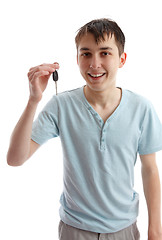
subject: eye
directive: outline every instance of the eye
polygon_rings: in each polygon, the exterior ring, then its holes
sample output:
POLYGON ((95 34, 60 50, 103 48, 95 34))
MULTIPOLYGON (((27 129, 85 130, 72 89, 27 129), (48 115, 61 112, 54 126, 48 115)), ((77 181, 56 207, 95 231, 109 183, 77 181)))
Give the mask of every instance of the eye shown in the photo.
POLYGON ((103 56, 107 56, 111 54, 108 52, 102 52, 101 55, 103 56))
POLYGON ((81 55, 81 56, 85 57, 89 57, 90 55, 90 53, 88 52, 86 52, 81 55))

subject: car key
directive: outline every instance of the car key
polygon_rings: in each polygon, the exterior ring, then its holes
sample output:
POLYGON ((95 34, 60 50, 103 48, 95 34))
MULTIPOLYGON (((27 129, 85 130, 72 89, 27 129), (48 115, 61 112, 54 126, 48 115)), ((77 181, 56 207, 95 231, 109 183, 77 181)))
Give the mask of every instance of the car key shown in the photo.
POLYGON ((58 73, 55 69, 55 73, 54 71, 52 75, 53 77, 53 81, 55 81, 55 85, 56 93, 57 96, 57 85, 58 77, 58 73))

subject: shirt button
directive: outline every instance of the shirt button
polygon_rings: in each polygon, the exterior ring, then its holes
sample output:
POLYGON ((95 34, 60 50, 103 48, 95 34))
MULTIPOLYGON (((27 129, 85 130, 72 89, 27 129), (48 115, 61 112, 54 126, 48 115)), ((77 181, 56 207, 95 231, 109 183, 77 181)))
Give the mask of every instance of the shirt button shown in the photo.
POLYGON ((105 150, 105 145, 101 145, 101 150, 105 150))

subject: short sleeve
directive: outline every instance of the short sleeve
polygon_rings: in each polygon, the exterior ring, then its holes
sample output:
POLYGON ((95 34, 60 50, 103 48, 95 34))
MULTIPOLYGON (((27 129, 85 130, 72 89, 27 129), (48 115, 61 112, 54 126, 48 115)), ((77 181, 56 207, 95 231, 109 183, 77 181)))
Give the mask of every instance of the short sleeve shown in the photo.
POLYGON ((158 151, 162 150, 162 125, 152 104, 149 102, 146 109, 144 119, 142 125, 141 131, 141 135, 139 140, 138 151, 140 155, 150 154, 158 151))
POLYGON ((31 139, 37 143, 41 145, 50 139, 55 137, 59 136, 58 119, 58 110, 57 103, 55 97, 53 97, 47 104, 44 108, 40 113, 37 118, 34 122, 32 128, 32 132, 31 139))

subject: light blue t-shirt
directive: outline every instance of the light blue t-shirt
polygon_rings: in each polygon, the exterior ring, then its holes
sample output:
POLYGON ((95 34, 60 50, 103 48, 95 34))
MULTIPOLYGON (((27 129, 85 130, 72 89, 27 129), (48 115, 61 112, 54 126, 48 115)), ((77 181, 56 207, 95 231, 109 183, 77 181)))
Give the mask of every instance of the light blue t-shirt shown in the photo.
POLYGON ((64 92, 52 98, 47 104, 34 123, 32 133, 32 139, 40 145, 52 138, 59 136, 61 140, 63 152, 64 170, 64 186, 60 201, 61 205, 60 210, 60 216, 63 222, 74 227, 94 232, 103 233, 108 233, 115 232, 127 227, 137 220, 138 213, 139 197, 133 188, 134 186, 134 167, 138 153, 141 155, 153 153, 162 149, 162 126, 154 109, 151 103, 143 97, 128 90, 122 89, 122 97, 119 105, 105 123, 95 110, 91 106, 86 99, 84 95, 83 87, 70 91, 64 92))

